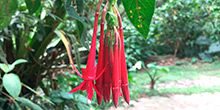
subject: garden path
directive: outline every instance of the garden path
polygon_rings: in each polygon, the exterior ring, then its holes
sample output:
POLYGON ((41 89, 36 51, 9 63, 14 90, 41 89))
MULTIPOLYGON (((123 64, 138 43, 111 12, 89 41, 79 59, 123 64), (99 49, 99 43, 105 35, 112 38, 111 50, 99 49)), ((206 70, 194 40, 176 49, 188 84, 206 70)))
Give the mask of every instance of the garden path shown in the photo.
MULTIPOLYGON (((113 107, 109 109, 112 110, 220 110, 220 92, 215 92, 213 93, 205 93, 186 95, 180 94, 164 96, 151 96, 151 97, 144 95, 136 101, 132 100, 130 102, 130 106, 129 106, 125 103, 121 106, 116 109, 113 107)), ((180 87, 201 86, 205 86, 205 87, 209 86, 220 85, 220 78, 215 76, 201 76, 201 78, 197 80, 182 80, 175 82, 174 81, 170 82, 162 83, 158 84, 158 87, 168 88, 175 85, 175 86, 180 87)), ((148 86, 145 87, 148 88, 148 86)))

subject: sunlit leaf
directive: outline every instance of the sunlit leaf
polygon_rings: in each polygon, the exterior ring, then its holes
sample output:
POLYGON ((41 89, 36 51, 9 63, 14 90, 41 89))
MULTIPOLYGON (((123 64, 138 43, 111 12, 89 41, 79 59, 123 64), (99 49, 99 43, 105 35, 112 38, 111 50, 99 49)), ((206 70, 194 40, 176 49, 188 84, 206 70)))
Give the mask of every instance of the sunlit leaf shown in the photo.
POLYGON ((154 11, 155 5, 155 0, 122 0, 124 7, 128 17, 131 22, 142 35, 146 38, 147 38, 149 30, 149 28, 154 11))
POLYGON ((0 63, 0 69, 6 73, 8 72, 8 65, 3 63, 0 63))
POLYGON ((19 59, 15 61, 12 65, 14 65, 14 66, 22 63, 26 63, 28 61, 23 59, 19 59))
POLYGON ((68 39, 64 36, 62 32, 58 31, 55 31, 55 32, 61 39, 66 49, 69 59, 70 63, 73 64, 74 64, 72 57, 71 50, 72 52, 71 46, 68 39))
POLYGON ((11 71, 15 68, 15 66, 21 63, 23 63, 27 62, 27 61, 23 59, 19 59, 17 60, 12 64, 8 64, 0 63, 0 68, 6 73, 10 72, 11 71))
POLYGON ((6 74, 4 75, 2 81, 3 79, 3 85, 6 90, 9 94, 15 98, 17 98, 19 95, 21 91, 21 82, 19 78, 16 74, 10 73, 11 74, 6 74))

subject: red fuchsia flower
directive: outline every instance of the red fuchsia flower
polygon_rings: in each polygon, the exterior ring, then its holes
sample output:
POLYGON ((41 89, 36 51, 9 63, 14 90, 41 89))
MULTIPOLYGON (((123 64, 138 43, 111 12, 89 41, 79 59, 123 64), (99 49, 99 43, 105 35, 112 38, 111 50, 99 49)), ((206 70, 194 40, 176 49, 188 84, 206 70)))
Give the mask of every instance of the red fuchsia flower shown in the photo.
POLYGON ((112 81, 112 92, 113 102, 115 106, 116 107, 117 107, 119 99, 120 93, 120 84, 119 80, 120 76, 119 67, 119 58, 118 54, 119 56, 118 52, 119 54, 118 50, 119 50, 118 46, 119 34, 118 36, 116 27, 114 27, 115 35, 114 51, 114 61, 113 66, 112 81))
POLYGON ((118 18, 119 24, 120 30, 119 28, 120 40, 120 45, 121 49, 118 51, 120 51, 119 54, 121 54, 121 63, 120 61, 121 65, 121 85, 122 91, 125 101, 129 104, 130 99, 129 90, 128 75, 126 62, 125 53, 124 45, 123 30, 121 17, 117 9, 115 7, 118 18))
POLYGON ((93 91, 93 86, 95 90, 97 94, 97 95, 102 96, 97 90, 95 85, 94 84, 94 80, 96 80, 102 75, 105 70, 106 66, 104 69, 103 68, 97 77, 96 72, 95 62, 96 50, 96 45, 97 29, 98 19, 100 7, 102 0, 100 0, 98 4, 96 9, 95 18, 93 34, 91 46, 90 51, 87 62, 87 66, 85 70, 85 68, 82 68, 82 76, 79 72, 76 67, 72 64, 71 64, 74 68, 75 69, 77 74, 83 79, 85 80, 80 84, 80 85, 69 92, 70 93, 71 93, 75 92, 79 90, 83 91, 85 90, 87 91, 88 99, 91 100, 92 100, 93 94, 94 94, 93 91))
POLYGON ((109 45, 108 37, 110 33, 108 31, 105 35, 105 39, 103 40, 105 40, 104 45, 104 53, 105 57, 104 58, 104 62, 105 64, 109 62, 110 63, 106 69, 103 75, 103 80, 104 80, 103 82, 104 86, 103 84, 104 88, 103 93, 103 97, 105 102, 109 102, 111 98, 111 79, 112 81, 111 76, 110 69, 111 61, 109 61, 110 58, 109 53, 110 49, 109 51, 109 47, 108 43, 109 45))
MULTIPOLYGON (((97 70, 96 72, 98 72, 95 74, 99 75, 100 75, 100 74, 104 68, 105 67, 104 56, 104 30, 105 20, 106 10, 108 3, 109 2, 107 2, 103 10, 101 21, 101 22, 100 26, 101 24, 100 37, 100 44, 98 57, 97 70)), ((95 84, 98 91, 100 93, 103 95, 103 75, 101 75, 100 78, 99 77, 96 81, 96 84, 95 84)), ((102 96, 97 95, 97 101, 100 106, 102 101, 102 96)), ((107 61, 106 64, 108 63, 107 61)))
POLYGON ((95 16, 94 30, 93 33, 92 42, 91 46, 90 51, 87 62, 87 66, 85 70, 85 68, 82 68, 82 76, 79 72, 76 67, 72 64, 71 64, 74 68, 75 69, 77 74, 83 79, 85 80, 80 84, 80 85, 69 92, 70 93, 72 93, 78 91, 80 89, 82 91, 87 90, 88 99, 91 100, 93 96, 93 86, 97 94, 101 96, 101 95, 97 90, 94 84, 94 80, 98 79, 101 75, 97 77, 96 76, 95 58, 96 54, 96 42, 97 30, 97 26, 99 13, 97 12, 96 11, 95 16))

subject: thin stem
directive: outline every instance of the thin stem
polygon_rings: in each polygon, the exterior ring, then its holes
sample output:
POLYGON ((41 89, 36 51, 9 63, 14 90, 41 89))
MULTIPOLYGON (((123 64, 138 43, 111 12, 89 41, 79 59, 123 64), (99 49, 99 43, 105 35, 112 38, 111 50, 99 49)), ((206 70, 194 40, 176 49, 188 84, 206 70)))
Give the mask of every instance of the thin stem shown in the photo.
POLYGON ((107 7, 109 2, 107 0, 107 2, 104 8, 102 13, 101 22, 104 23, 105 22, 105 18, 107 10, 107 7))
POLYGON ((2 91, 0 91, 1 93, 8 97, 10 98, 8 99, 11 99, 14 103, 15 99, 6 93, 2 91))

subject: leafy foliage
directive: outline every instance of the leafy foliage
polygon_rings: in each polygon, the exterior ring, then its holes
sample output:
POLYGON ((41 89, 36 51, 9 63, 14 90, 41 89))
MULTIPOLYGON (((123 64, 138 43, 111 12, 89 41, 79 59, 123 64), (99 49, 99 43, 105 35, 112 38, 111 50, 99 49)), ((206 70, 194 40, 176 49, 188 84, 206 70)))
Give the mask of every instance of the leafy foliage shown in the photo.
POLYGON ((29 11, 30 14, 32 14, 36 12, 40 7, 41 5, 41 1, 39 0, 25 0, 25 2, 29 11))
POLYGON ((3 85, 6 90, 9 94, 15 98, 17 98, 21 91, 21 83, 19 77, 15 74, 11 73, 9 74, 5 74, 2 79, 3 81, 3 85))
MULTIPOLYGON (((96 2, 89 0, 84 1, 82 0, 76 0, 76 2, 71 0, 49 0, 45 1, 39 0, 1 0, 0 3, 0 48, 0 60, 4 63, 0 63, 4 89, 0 90, 1 94, 0 95, 2 99, 0 103, 4 109, 71 109, 86 109, 98 106, 93 103, 92 105, 88 105, 84 93, 80 92, 75 94, 67 94, 67 91, 76 86, 81 80, 76 78, 74 74, 70 74, 67 59, 67 54, 61 39, 55 32, 58 30, 63 30, 70 41, 74 50, 75 51, 69 50, 74 54, 73 59, 79 68, 86 60, 88 51, 87 50, 90 44, 89 39, 91 38, 93 27, 93 22, 96 2), (26 59, 24 60, 17 60, 19 59, 26 59), (17 65, 21 63, 23 65, 17 65), (17 85, 15 88, 15 82, 17 85)), ((145 52, 143 47, 141 50, 137 50, 137 54, 133 54, 131 58, 135 55, 139 55, 141 60, 146 57, 141 55, 143 51, 145 55, 152 52, 145 52)), ((142 25, 145 29, 149 28, 150 19, 149 17, 147 22, 142 25)), ((132 39, 136 38, 129 33, 132 39)), ((110 105, 103 105, 102 108, 104 108, 110 105)), ((130 66, 131 65, 136 61, 131 61, 130 66)), ((130 48, 135 50, 134 45, 130 48)), ((140 13, 146 11, 141 9, 140 13)), ((137 9, 131 9, 135 12, 137 9)), ((133 53, 128 53, 127 56, 128 56, 133 53)), ((148 33, 144 33, 146 37, 148 33)), ((146 42, 141 42, 145 45, 146 42)), ((141 37, 140 40, 145 39, 141 37)), ((141 4, 141 7, 145 8, 141 4)), ((145 13, 143 16, 147 16, 145 13)), ((137 31, 134 28, 133 31, 137 31)), ((136 42, 130 42, 135 44, 136 42)), ((126 46, 130 46, 127 43, 126 46)), ((151 9, 151 14, 153 13, 151 9)))
POLYGON ((129 19, 134 26, 144 37, 145 38, 147 38, 149 30, 149 28, 154 11, 155 4, 155 0, 122 0, 123 4, 124 7, 127 15, 129 19))
POLYGON ((12 18, 12 14, 13 16, 17 8, 18 3, 17 0, 1 0, 0 3, 0 8, 1 6, 0 13, 1 13, 0 18, 0 30, 4 29, 10 22, 12 18))
POLYGON ((154 38, 157 45, 155 51, 159 54, 173 54, 180 57, 189 56, 196 56, 200 53, 203 53, 210 45, 200 45, 204 40, 199 38, 210 39, 205 42, 210 41, 211 44, 219 40, 219 18, 220 18, 219 14, 219 10, 218 5, 219 7, 220 2, 216 0, 212 1, 213 0, 171 0, 164 3, 156 9, 154 17, 152 22, 150 34, 149 34, 151 38, 154 38))

